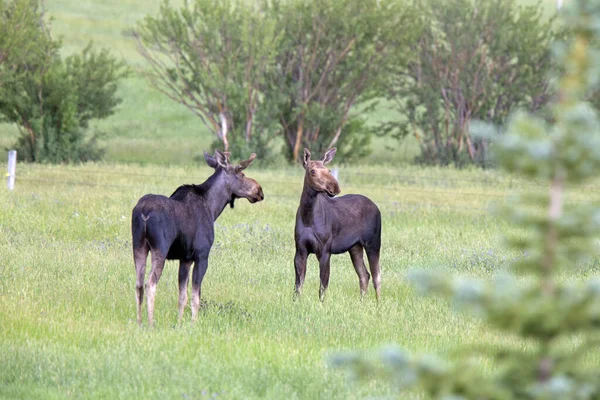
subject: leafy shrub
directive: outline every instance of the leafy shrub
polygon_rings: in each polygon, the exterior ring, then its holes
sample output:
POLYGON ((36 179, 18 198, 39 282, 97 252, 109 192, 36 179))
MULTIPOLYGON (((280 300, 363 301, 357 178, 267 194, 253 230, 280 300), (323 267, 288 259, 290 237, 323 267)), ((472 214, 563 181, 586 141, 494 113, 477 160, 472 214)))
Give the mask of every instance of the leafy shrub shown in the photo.
POLYGON ((107 50, 94 51, 90 43, 81 53, 70 56, 63 60, 58 53, 62 44, 51 37, 43 11, 39 9, 37 1, 19 0, 8 2, 1 0, 0 17, 0 95, 0 120, 17 124, 21 133, 15 145, 20 159, 32 162, 46 162, 55 163, 94 160, 101 158, 103 151, 98 147, 97 135, 89 137, 86 133, 90 120, 105 118, 111 115, 120 101, 116 96, 118 80, 126 75, 127 70, 124 64, 111 57, 107 50))
MULTIPOLYGON (((405 2, 396 0, 289 0, 273 2, 270 12, 283 36, 276 53, 278 66, 267 80, 266 96, 275 104, 276 117, 280 121, 288 158, 297 162, 302 146, 318 152, 334 146, 341 146, 346 136, 354 136, 347 141, 349 145, 361 135, 373 135, 363 123, 360 131, 355 129, 360 123, 352 113, 358 104, 364 104, 381 95, 379 84, 391 65, 405 66, 410 43, 414 41, 419 29, 419 21, 415 16, 419 10, 405 2)), ((357 151, 364 151, 363 147, 358 147, 357 151)))
POLYGON ((544 106, 551 98, 550 78, 552 42, 564 35, 563 29, 557 29, 553 19, 543 18, 541 4, 523 7, 515 0, 472 1, 468 0, 417 0, 425 26, 412 49, 416 56, 406 69, 400 65, 389 77, 387 97, 407 119, 386 123, 382 130, 401 139, 408 135, 415 135, 422 150, 418 162, 441 165, 462 165, 472 163, 482 164, 487 161, 488 142, 472 138, 469 127, 472 120, 477 119, 503 125, 510 112, 522 106, 534 112, 544 106))
POLYGON ((184 105, 198 116, 216 139, 213 145, 242 156, 246 148, 273 158, 274 136, 282 137, 286 158, 297 161, 300 148, 304 146, 316 151, 334 146, 364 145, 370 140, 357 138, 372 134, 357 120, 350 114, 355 106, 378 95, 378 84, 387 65, 404 62, 406 50, 415 36, 413 9, 395 0, 283 0, 252 2, 237 0, 193 0, 177 10, 165 1, 157 16, 147 16, 135 31, 140 51, 151 67, 143 72, 151 84, 173 100, 184 105))
POLYGON ((231 152, 234 157, 247 158, 246 149, 250 146, 259 156, 269 154, 269 144, 273 133, 271 120, 265 116, 268 110, 264 105, 267 100, 261 90, 267 72, 275 67, 274 56, 279 37, 272 20, 260 12, 259 5, 239 0, 193 0, 177 10, 166 1, 161 6, 157 16, 147 16, 137 27, 135 33, 140 53, 147 61, 150 68, 141 72, 150 84, 173 100, 184 105, 199 118, 216 139, 213 146, 231 152))

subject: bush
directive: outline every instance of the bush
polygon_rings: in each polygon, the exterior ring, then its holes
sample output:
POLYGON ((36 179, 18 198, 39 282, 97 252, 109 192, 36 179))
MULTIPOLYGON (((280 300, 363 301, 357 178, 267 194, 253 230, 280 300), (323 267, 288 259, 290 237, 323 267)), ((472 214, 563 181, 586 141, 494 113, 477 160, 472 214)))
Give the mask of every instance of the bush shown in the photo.
POLYGON ((420 162, 431 164, 460 166, 469 163, 484 163, 487 159, 487 141, 474 141, 469 128, 471 120, 477 119, 503 125, 509 113, 520 106, 534 112, 544 106, 551 98, 550 77, 552 43, 565 33, 555 28, 554 19, 544 19, 541 4, 521 7, 516 0, 473 1, 469 0, 416 0, 426 23, 412 50, 417 58, 406 68, 398 67, 390 77, 387 96, 407 119, 384 124, 383 131, 402 139, 408 134, 416 136, 421 148, 420 162))
POLYGON ((46 20, 36 1, 18 0, 7 2, 0 0, 0 65, 0 119, 18 125, 21 134, 15 145, 20 159, 31 162, 45 162, 56 163, 98 160, 104 152, 98 146, 98 135, 88 137, 87 132, 90 120, 105 118, 111 115, 121 100, 116 97, 117 81, 128 73, 123 62, 118 62, 106 50, 94 51, 90 44, 81 53, 62 59, 59 54, 61 43, 51 37, 46 20))
POLYGON ((364 146, 370 139, 357 140, 358 135, 368 136, 371 132, 351 112, 356 105, 379 95, 377 84, 390 64, 404 62, 403 54, 414 37, 412 9, 395 0, 293 0, 250 2, 238 0, 193 0, 177 10, 165 1, 156 17, 148 17, 137 27, 136 34, 140 52, 152 67, 143 72, 152 85, 173 100, 186 106, 199 117, 216 138, 214 145, 241 156, 247 148, 271 158, 274 136, 282 135, 287 159, 298 160, 299 149, 304 146, 317 151, 334 146, 348 147, 355 143, 364 146), (355 130, 360 124, 362 131, 355 130))
POLYGON ((184 105, 198 117, 215 137, 214 146, 232 153, 234 157, 247 158, 246 148, 256 146, 252 151, 265 155, 269 153, 269 146, 273 133, 273 124, 266 116, 268 109, 265 105, 266 99, 261 90, 267 72, 275 66, 274 60, 275 48, 279 39, 272 20, 264 15, 259 5, 240 0, 193 0, 177 10, 165 1, 162 5, 157 16, 147 16, 137 27, 135 33, 140 54, 146 59, 150 68, 141 72, 150 84, 173 100, 184 105))
MULTIPOLYGON (((277 61, 279 68, 275 69, 267 81, 266 95, 275 105, 277 118, 280 122, 289 160, 298 161, 302 146, 320 152, 334 146, 352 145, 359 135, 367 136, 373 134, 352 112, 359 104, 364 104, 381 95, 379 83, 391 65, 405 66, 409 44, 413 42, 419 29, 415 8, 397 0, 287 0, 273 3, 270 11, 282 36, 277 51, 277 61), (355 130, 361 124, 361 131, 355 130)), ((366 139, 353 144, 364 144, 371 139, 366 139)), ((358 151, 365 152, 366 148, 362 147, 358 151)))

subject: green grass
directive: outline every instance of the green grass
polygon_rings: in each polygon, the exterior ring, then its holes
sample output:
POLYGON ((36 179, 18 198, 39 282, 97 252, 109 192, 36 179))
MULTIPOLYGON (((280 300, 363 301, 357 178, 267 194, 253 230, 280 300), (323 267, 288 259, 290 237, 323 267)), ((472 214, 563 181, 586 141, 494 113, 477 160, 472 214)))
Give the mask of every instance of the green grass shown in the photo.
MULTIPOLYGON (((0 398, 256 398, 343 399, 394 395, 393 391, 379 381, 357 386, 349 383, 344 372, 328 367, 327 355, 348 349, 368 350, 393 343, 418 352, 435 352, 450 355, 460 346, 507 344, 527 348, 525 344, 493 331, 471 317, 452 312, 443 301, 419 298, 404 279, 408 268, 446 268, 458 274, 490 278, 517 255, 501 247, 501 235, 510 231, 509 226, 486 211, 511 188, 521 191, 540 190, 535 185, 484 171, 406 168, 401 170, 373 167, 343 168, 339 174, 343 193, 359 192, 376 200, 383 213, 383 300, 377 306, 371 287, 367 300, 359 302, 358 280, 347 255, 333 256, 330 288, 323 304, 318 301, 318 266, 314 257, 310 259, 302 301, 293 302, 293 224, 302 181, 300 169, 266 170, 251 168, 247 173, 263 184, 266 200, 253 205, 240 199, 233 210, 227 208, 217 221, 215 242, 203 286, 204 305, 199 321, 192 325, 188 306, 182 325, 177 325, 177 264, 169 261, 157 289, 156 329, 139 328, 135 322, 134 271, 130 245, 130 211, 139 197, 148 192, 170 194, 178 184, 203 181, 210 172, 209 168, 107 165, 59 166, 19 165, 15 192, 0 191, 0 398)), ((590 201, 594 192, 582 191, 571 197, 578 201, 590 201)), ((589 269, 575 272, 576 280, 595 271, 589 269)), ((482 369, 491 372, 487 359, 480 359, 482 369)))

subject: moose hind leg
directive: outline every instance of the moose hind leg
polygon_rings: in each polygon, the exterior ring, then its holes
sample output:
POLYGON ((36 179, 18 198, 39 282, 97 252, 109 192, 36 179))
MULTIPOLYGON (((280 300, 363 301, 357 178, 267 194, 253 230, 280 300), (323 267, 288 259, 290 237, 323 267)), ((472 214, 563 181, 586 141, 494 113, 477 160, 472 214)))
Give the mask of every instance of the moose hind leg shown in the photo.
POLYGON ((144 285, 145 273, 147 258, 149 250, 148 245, 144 244, 143 246, 138 248, 134 248, 134 260, 136 271, 136 294, 137 316, 137 322, 140 326, 142 322, 142 307, 144 292, 144 285))
POLYGON ((189 271, 193 261, 180 261, 178 280, 179 286, 178 316, 178 322, 181 322, 185 306, 186 306, 188 298, 187 293, 187 288, 189 277, 189 271))
POLYGON ((148 281, 147 288, 148 326, 153 326, 154 322, 153 316, 154 312, 154 304, 155 300, 156 288, 158 282, 162 274, 165 262, 165 257, 157 249, 151 250, 152 268, 148 281))
POLYGON ((378 247, 372 248, 367 247, 366 250, 367 256, 372 277, 373 285, 375 290, 377 302, 380 300, 380 294, 381 276, 380 265, 379 260, 380 252, 378 247))
POLYGON ((363 249, 362 245, 358 244, 349 249, 349 253, 356 272, 359 278, 360 294, 362 300, 367 291, 369 282, 370 276, 368 272, 364 263, 363 253, 363 249))

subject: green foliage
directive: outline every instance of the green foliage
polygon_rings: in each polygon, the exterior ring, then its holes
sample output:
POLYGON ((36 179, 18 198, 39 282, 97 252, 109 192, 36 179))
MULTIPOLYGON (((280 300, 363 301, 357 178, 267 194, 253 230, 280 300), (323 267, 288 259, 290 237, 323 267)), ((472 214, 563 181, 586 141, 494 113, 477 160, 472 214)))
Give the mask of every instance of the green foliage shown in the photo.
POLYGON ((253 150, 265 156, 269 155, 269 145, 273 134, 270 119, 265 116, 267 108, 263 106, 266 100, 260 89, 264 82, 266 73, 274 68, 274 54, 279 37, 273 22, 260 11, 258 5, 239 0, 194 0, 177 10, 165 1, 156 17, 148 16, 137 26, 136 35, 139 51, 149 64, 151 69, 142 72, 153 86, 174 100, 184 105, 198 116, 209 130, 215 135, 217 147, 233 152, 234 157, 248 157, 244 152, 248 146, 260 146, 253 150))
POLYGON ((530 351, 518 351, 501 347, 484 355, 496 364, 492 374, 484 375, 469 366, 468 355, 455 364, 429 359, 415 358, 397 350, 386 351, 379 359, 385 366, 356 355, 349 355, 338 359, 338 364, 348 365, 365 377, 375 370, 370 367, 375 364, 400 386, 418 385, 433 398, 496 399, 600 399, 600 364, 589 362, 589 353, 598 350, 600 326, 600 282, 597 278, 586 282, 566 282, 556 279, 559 275, 572 272, 581 259, 597 257, 596 241, 600 225, 600 214, 597 207, 569 202, 565 193, 597 176, 600 169, 600 122, 596 110, 585 101, 597 87, 600 65, 600 48, 596 46, 600 37, 600 1, 575 0, 564 13, 566 26, 573 31, 573 39, 558 48, 556 58, 563 72, 558 82, 558 95, 551 107, 553 124, 548 124, 546 119, 520 114, 511 118, 506 134, 494 137, 497 162, 511 173, 548 184, 548 190, 517 198, 504 209, 505 216, 523 229, 520 234, 508 236, 507 243, 523 256, 511 263, 512 272, 523 275, 526 279, 519 279, 508 273, 488 282, 452 278, 443 274, 426 271, 415 272, 409 277, 422 293, 445 297, 458 307, 468 309, 485 320, 488 327, 523 338, 534 346, 530 351))
POLYGON ((4 86, 14 79, 14 75, 22 72, 19 67, 25 65, 31 68, 42 68, 46 56, 54 54, 58 48, 59 43, 53 42, 45 29, 45 22, 41 19, 41 15, 38 10, 38 2, 34 0, 9 2, 5 0, 0 2, 0 55, 0 85, 4 86))
POLYGON ((21 133, 15 145, 20 159, 31 162, 47 162, 54 163, 95 160, 103 155, 97 143, 97 136, 87 137, 86 133, 90 120, 105 118, 113 113, 120 100, 116 97, 117 81, 126 75, 125 65, 111 57, 107 50, 93 51, 90 44, 81 53, 62 59, 59 54, 61 43, 52 38, 43 11, 39 9, 37 1, 17 0, 11 2, 2 2, 0 41, 0 102, 0 118, 19 127, 21 133))
MULTIPOLYGON (((136 33, 141 54, 149 63, 150 69, 143 72, 152 85, 175 101, 184 105, 198 116, 217 139, 213 144, 241 157, 247 147, 270 158, 275 135, 281 134, 290 159, 297 160, 299 150, 303 145, 316 151, 334 146, 365 146, 369 139, 357 139, 359 135, 369 135, 363 117, 350 114, 355 105, 369 100, 379 93, 375 90, 388 64, 401 62, 414 33, 411 7, 403 7, 399 1, 355 0, 334 1, 295 0, 252 2, 240 1, 196 0, 186 4, 178 11, 165 1, 156 17, 147 17, 138 25, 136 33)), ((357 153, 364 154, 367 149, 363 147, 357 153)))
MULTIPOLYGON (((297 162, 300 148, 305 147, 318 152, 336 145, 342 146, 345 140, 349 146, 366 144, 355 141, 358 135, 373 135, 361 121, 364 116, 352 114, 355 105, 364 103, 381 94, 378 89, 387 69, 393 64, 405 65, 408 46, 414 39, 418 29, 415 9, 399 1, 315 0, 272 1, 270 12, 283 36, 277 54, 278 66, 268 81, 267 97, 276 103, 277 118, 281 123, 289 158, 297 162)), ((369 151, 364 146, 356 151, 369 151)))
POLYGON ((467 0, 418 0, 421 17, 427 22, 412 50, 417 58, 406 68, 399 66, 390 77, 387 96, 407 119, 384 124, 383 131, 394 135, 400 139, 412 134, 418 139, 421 149, 420 162, 441 165, 463 165, 471 163, 485 164, 488 158, 488 143, 471 137, 469 123, 475 119, 503 125, 509 113, 520 106, 533 111, 543 107, 550 99, 551 44, 565 33, 557 28, 554 19, 543 18, 541 5, 521 6, 514 0, 494 0, 482 2, 467 0))

